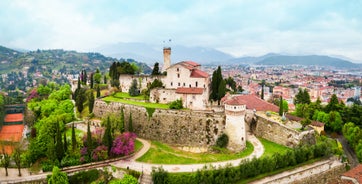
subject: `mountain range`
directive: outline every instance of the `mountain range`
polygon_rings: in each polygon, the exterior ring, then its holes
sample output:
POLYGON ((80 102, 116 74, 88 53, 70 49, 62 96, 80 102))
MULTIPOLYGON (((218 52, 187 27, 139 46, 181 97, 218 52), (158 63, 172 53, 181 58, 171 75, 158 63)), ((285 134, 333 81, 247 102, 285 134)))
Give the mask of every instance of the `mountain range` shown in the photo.
MULTIPOLYGON (((212 64, 210 65, 233 65, 246 64, 269 65, 305 65, 328 66, 341 68, 358 68, 362 67, 362 64, 358 63, 354 63, 343 57, 337 57, 321 55, 310 55, 296 56, 271 53, 257 57, 234 57, 231 55, 212 48, 200 47, 192 47, 177 45, 171 47, 172 51, 171 56, 172 63, 183 61, 191 60, 204 65, 212 64)), ((163 46, 159 45, 153 45, 141 43, 118 43, 103 46, 95 49, 96 51, 108 56, 119 58, 131 58, 146 63, 152 67, 155 62, 163 63, 163 54, 162 50, 163 46)))

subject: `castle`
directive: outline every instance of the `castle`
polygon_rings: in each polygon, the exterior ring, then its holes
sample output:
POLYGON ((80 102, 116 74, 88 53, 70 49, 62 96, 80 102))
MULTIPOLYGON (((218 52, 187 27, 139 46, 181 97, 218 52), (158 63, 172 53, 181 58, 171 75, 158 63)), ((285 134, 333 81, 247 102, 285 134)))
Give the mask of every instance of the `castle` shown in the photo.
POLYGON ((125 115, 132 112, 136 128, 136 133, 141 137, 148 139, 156 140, 182 147, 196 147, 204 150, 208 147, 215 144, 217 138, 224 133, 228 135, 229 139, 228 149, 237 152, 243 150, 246 146, 247 136, 247 132, 255 134, 260 137, 291 147, 297 146, 300 142, 308 142, 313 139, 314 131, 308 131, 308 133, 301 133, 277 122, 269 120, 262 112, 271 111, 278 112, 278 107, 259 98, 254 95, 227 95, 221 100, 223 107, 223 111, 215 111, 209 102, 210 88, 210 78, 209 74, 201 70, 201 65, 192 61, 183 61, 175 64, 171 64, 171 48, 166 46, 163 50, 164 58, 164 62, 162 70, 167 75, 121 75, 119 79, 120 81, 120 89, 123 91, 128 91, 134 79, 136 79, 140 90, 146 89, 148 83, 152 83, 156 79, 161 80, 164 86, 161 88, 155 88, 150 91, 150 102, 159 103, 169 103, 176 100, 181 99, 184 107, 191 111, 167 110, 157 110, 154 114, 150 116, 146 113, 147 109, 116 103, 107 104, 99 100, 95 100, 95 116, 102 116, 106 113, 119 111, 121 108, 125 108, 125 115))
POLYGON ((162 103, 166 104, 179 99, 182 99, 183 107, 193 110, 207 110, 208 108, 210 89, 210 79, 209 74, 201 70, 201 65, 195 62, 191 61, 184 61, 171 65, 171 61, 170 57, 171 53, 171 48, 166 46, 163 50, 164 56, 164 62, 162 70, 166 72, 166 75, 151 76, 145 75, 120 75, 119 82, 120 80, 120 87, 122 91, 128 91, 131 85, 133 79, 136 79, 139 84, 141 90, 146 89, 148 83, 152 83, 156 79, 161 80, 165 87, 162 88, 155 88, 150 91, 150 102, 156 103, 162 103))

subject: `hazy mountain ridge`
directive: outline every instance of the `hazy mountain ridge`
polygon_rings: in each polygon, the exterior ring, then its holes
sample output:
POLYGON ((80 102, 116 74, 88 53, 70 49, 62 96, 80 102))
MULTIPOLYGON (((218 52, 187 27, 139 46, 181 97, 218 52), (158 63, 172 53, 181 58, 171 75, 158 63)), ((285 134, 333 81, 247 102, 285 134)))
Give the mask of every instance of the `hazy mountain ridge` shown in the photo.
MULTIPOLYGON (((290 65, 292 64, 307 65, 328 66, 350 68, 357 67, 361 67, 362 64, 352 62, 342 56, 338 57, 318 55, 294 56, 284 54, 270 53, 260 56, 256 56, 234 57, 221 51, 215 49, 203 47, 191 47, 176 45, 171 47, 172 51, 171 58, 172 63, 176 63, 182 61, 191 60, 204 65, 210 64, 213 65, 230 65, 249 64, 272 65, 290 65)), ((130 57, 148 64, 152 67, 155 62, 163 63, 163 58, 162 45, 153 45, 142 43, 118 43, 103 46, 96 49, 97 51, 109 56, 120 58, 121 57, 130 57)))
MULTIPOLYGON (((58 70, 62 72, 73 73, 77 73, 83 69, 90 71, 88 72, 94 71, 98 68, 102 71, 107 71, 111 64, 120 60, 102 55, 103 54, 92 52, 84 53, 73 51, 66 51, 62 49, 46 50, 41 50, 26 52, 21 52, 1 46, 0 47, 0 60, 1 64, 0 69, 0 73, 8 73, 13 71, 16 72, 21 71, 25 69, 29 69, 31 73, 44 69, 44 66, 48 71, 54 70, 58 70)), ((144 73, 150 73, 151 69, 148 65, 135 61, 132 58, 127 60, 131 62, 136 62, 139 66, 145 70, 144 73)))
POLYGON ((346 60, 341 59, 327 56, 316 55, 298 56, 292 56, 280 55, 278 56, 272 56, 265 58, 260 61, 259 61, 254 64, 265 65, 291 65, 293 64, 298 65, 302 65, 309 66, 307 65, 326 66, 336 67, 341 68, 339 67, 346 68, 350 68, 359 67, 359 65, 346 60))

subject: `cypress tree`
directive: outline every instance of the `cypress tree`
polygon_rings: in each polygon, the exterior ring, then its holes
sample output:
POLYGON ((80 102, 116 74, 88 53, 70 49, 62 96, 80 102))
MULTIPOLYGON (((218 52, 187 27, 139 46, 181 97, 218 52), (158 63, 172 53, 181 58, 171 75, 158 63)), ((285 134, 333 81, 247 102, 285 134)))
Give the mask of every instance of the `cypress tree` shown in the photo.
POLYGON ((81 87, 81 83, 79 75, 78 78, 77 89, 80 89, 81 87))
POLYGON ((72 141, 72 150, 74 153, 77 147, 77 144, 75 132, 74 122, 72 125, 72 139, 71 137, 72 141))
POLYGON ((226 90, 226 85, 225 80, 221 80, 221 81, 218 88, 218 100, 217 98, 218 102, 218 105, 220 105, 220 102, 221 98, 225 96, 226 90))
POLYGON ((130 111, 129 121, 129 125, 128 130, 129 132, 133 132, 133 125, 132 118, 132 114, 130 111))
POLYGON ((280 96, 279 109, 279 115, 282 116, 283 114, 283 100, 282 96, 280 96))
POLYGON ((95 74, 91 73, 90 78, 90 88, 93 89, 94 85, 93 75, 95 74))
POLYGON ((87 125, 87 146, 86 144, 87 148, 87 149, 89 157, 91 157, 91 155, 93 148, 92 137, 90 129, 90 123, 88 120, 87 125))
POLYGON ((120 122, 121 123, 120 128, 120 132, 123 133, 124 133, 125 129, 124 118, 124 111, 123 106, 121 109, 120 122))
POLYGON ((100 88, 98 84, 97 89, 96 97, 99 98, 101 93, 100 92, 100 88))
POLYGON ((107 78, 105 73, 103 78, 104 82, 103 80, 104 84, 107 84, 107 78))
POLYGON ((262 80, 261 86, 262 85, 261 95, 261 99, 265 100, 264 99, 264 92, 265 80, 262 80))
POLYGON ((151 75, 159 75, 160 74, 159 69, 159 64, 157 61, 154 65, 151 75))
POLYGON ((64 144, 64 151, 66 154, 68 150, 68 146, 66 136, 66 131, 64 131, 64 142, 63 140, 64 144))
POLYGON ((85 89, 81 88, 82 89, 78 90, 76 98, 76 103, 77 109, 79 112, 80 113, 82 112, 84 108, 83 104, 85 100, 85 89))
POLYGON ((64 149, 62 141, 62 137, 59 126, 59 122, 56 122, 56 141, 55 146, 56 156, 59 162, 61 162, 61 161, 64 156, 64 149))
POLYGON ((94 96, 93 90, 90 91, 92 92, 90 92, 88 101, 89 113, 92 113, 93 112, 94 104, 95 99, 94 96))
POLYGON ((112 138, 111 131, 110 118, 108 115, 107 119, 106 128, 103 138, 103 140, 102 141, 105 146, 107 146, 108 150, 108 155, 110 155, 110 151, 112 146, 112 138))

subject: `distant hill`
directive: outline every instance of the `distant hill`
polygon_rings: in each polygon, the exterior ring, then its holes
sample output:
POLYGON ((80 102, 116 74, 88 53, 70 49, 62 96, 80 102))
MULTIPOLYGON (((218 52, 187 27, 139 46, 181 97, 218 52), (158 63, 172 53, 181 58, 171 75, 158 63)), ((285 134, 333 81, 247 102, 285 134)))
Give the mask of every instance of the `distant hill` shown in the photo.
MULTIPOLYGON (((163 63, 163 45, 153 45, 142 43, 118 43, 114 44, 105 45, 101 47, 95 49, 96 51, 112 57, 121 58, 127 57, 136 59, 138 61, 144 62, 152 66, 156 62, 163 63)), ((171 56, 171 62, 174 63, 187 60, 191 60, 201 64, 206 64, 218 62, 222 62, 234 58, 230 55, 212 48, 200 47, 190 47, 178 45, 175 45, 170 48, 172 49, 171 56)))
POLYGON ((359 67, 359 65, 346 60, 341 59, 327 56, 312 55, 304 56, 292 56, 279 55, 275 56, 271 56, 263 59, 255 63, 255 64, 264 65, 294 65, 292 64, 300 65, 304 65, 308 66, 309 65, 324 66, 328 66, 342 68, 350 68, 359 67))
MULTIPOLYGON (((21 52, 17 51, 1 46, 0 47, 0 74, 7 73, 14 71, 15 72, 27 70, 31 73, 44 70, 50 71, 55 70, 61 71, 63 73, 77 73, 83 69, 90 71, 94 71, 98 68, 103 72, 107 71, 111 64, 120 60, 114 58, 108 57, 98 53, 81 53, 74 51, 66 51, 61 49, 49 50, 41 50, 26 52, 21 52)), ((129 62, 134 62, 142 68, 144 69, 144 73, 151 73, 151 68, 144 63, 138 62, 132 59, 128 59, 129 62)))

